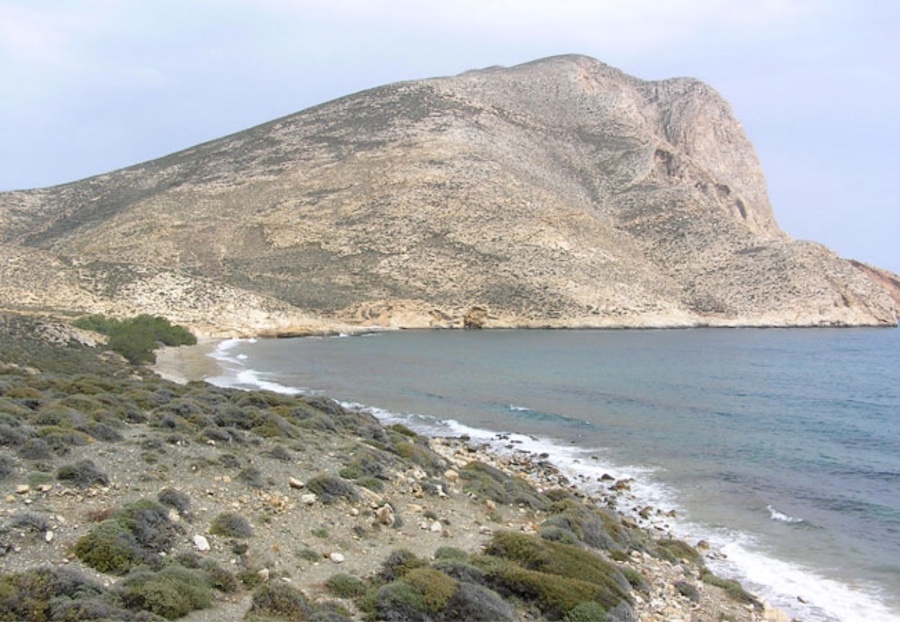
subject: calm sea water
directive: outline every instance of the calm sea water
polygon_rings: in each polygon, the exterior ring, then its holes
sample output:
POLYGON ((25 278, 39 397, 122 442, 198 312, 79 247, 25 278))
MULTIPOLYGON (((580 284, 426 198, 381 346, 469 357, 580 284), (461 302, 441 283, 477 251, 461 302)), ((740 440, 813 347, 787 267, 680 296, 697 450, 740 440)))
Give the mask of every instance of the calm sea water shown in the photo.
POLYGON ((371 406, 379 415, 431 433, 460 434, 491 440, 495 431, 519 433, 517 448, 550 453, 553 460, 590 489, 602 473, 636 478, 640 502, 678 511, 671 528, 688 541, 705 539, 728 556, 714 570, 734 577, 801 620, 900 620, 900 331, 888 329, 698 329, 658 331, 402 331, 357 337, 224 342, 216 352, 224 373, 211 381, 225 385, 323 393, 341 401, 371 406))

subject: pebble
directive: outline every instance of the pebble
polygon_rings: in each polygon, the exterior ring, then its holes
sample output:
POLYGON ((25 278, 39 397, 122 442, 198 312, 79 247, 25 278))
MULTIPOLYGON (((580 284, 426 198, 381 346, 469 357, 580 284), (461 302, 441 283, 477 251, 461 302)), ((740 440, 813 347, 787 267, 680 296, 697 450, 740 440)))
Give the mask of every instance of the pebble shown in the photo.
POLYGON ((311 505, 315 504, 318 496, 314 493, 306 493, 301 496, 301 502, 307 505, 311 505))
POLYGON ((291 477, 288 482, 290 488, 295 489, 301 489, 305 487, 305 483, 298 479, 293 477, 291 477))
POLYGON ((336 564, 344 563, 345 559, 345 556, 338 552, 333 552, 329 555, 329 559, 336 564))
POLYGON ((21 484, 16 486, 15 490, 16 494, 25 494, 29 492, 30 490, 30 486, 26 484, 21 484))
POLYGON ((52 530, 48 530, 44 535, 44 540, 48 543, 52 542, 54 538, 55 534, 52 530))
POLYGON ((194 545, 198 551, 205 552, 210 550, 210 545, 208 540, 204 535, 197 535, 193 536, 193 541, 194 545))

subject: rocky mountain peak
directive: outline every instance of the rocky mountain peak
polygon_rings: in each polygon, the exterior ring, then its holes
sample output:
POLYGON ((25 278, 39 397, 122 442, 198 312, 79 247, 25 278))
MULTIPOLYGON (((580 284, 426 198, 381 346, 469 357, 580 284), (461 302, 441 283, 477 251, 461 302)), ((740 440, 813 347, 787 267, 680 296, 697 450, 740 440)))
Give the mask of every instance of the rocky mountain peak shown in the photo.
MULTIPOLYGON (((257 317, 247 331, 309 322, 458 327, 476 315, 483 326, 628 326, 893 324, 897 316, 883 284, 823 247, 791 240, 777 228, 758 157, 727 102, 709 86, 689 78, 645 82, 591 58, 568 54, 507 68, 493 67, 453 76, 393 84, 358 93, 150 162, 55 188, 0 194, 0 234, 7 253, 41 257, 75 288, 92 288, 92 297, 79 296, 79 309, 102 307, 109 295, 95 284, 111 271, 144 292, 149 269, 160 283, 191 282, 178 291, 216 290, 218 314, 231 303, 238 316, 257 317)), ((133 300, 133 307, 181 318, 188 303, 171 290, 133 300)))

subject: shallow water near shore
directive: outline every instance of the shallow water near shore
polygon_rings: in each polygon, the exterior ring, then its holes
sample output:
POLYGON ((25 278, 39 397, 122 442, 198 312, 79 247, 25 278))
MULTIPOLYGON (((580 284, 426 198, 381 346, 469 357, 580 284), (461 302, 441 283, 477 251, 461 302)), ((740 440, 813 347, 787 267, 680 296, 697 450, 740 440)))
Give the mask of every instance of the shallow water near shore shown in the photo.
POLYGON ((500 450, 545 452, 583 488, 597 489, 603 474, 635 478, 636 508, 645 504, 678 512, 675 519, 660 519, 691 543, 704 538, 728 556, 713 569, 735 578, 793 616, 806 621, 900 620, 900 331, 888 329, 697 329, 660 331, 418 331, 386 332, 351 338, 225 341, 213 353, 223 372, 209 381, 222 385, 321 394, 374 409, 381 416, 432 434, 464 434, 492 443, 500 450), (508 438, 496 438, 496 432, 515 433, 508 438))

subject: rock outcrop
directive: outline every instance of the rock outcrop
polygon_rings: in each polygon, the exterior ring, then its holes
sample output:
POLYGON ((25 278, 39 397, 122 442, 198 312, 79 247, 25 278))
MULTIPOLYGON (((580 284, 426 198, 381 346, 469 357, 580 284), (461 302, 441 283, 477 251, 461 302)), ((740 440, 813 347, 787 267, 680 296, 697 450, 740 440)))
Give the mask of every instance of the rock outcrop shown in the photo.
POLYGON ((343 324, 409 327, 460 326, 473 319, 478 326, 894 325, 897 313, 890 282, 814 243, 791 240, 776 225, 758 158, 727 103, 710 87, 691 78, 644 82, 585 56, 560 56, 509 68, 492 68, 449 77, 394 84, 353 95, 154 161, 58 187, 0 194, 0 243, 6 265, 1 292, 8 305, 79 312, 140 310, 159 313, 210 332, 292 331, 295 327, 343 324))

